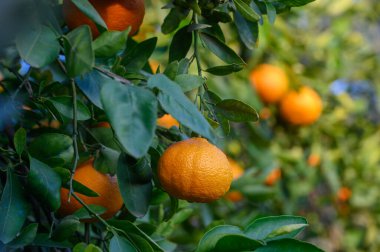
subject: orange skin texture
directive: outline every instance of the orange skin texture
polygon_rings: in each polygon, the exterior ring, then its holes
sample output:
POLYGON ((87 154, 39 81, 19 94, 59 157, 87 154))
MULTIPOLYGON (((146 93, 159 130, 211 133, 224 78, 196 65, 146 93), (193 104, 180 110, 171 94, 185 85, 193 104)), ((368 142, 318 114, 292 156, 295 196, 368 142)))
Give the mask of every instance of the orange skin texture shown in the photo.
POLYGON ((286 94, 289 88, 289 81, 287 76, 283 69, 279 68, 279 67, 267 64, 262 64, 250 72, 250 80, 251 84, 256 90, 261 99, 266 103, 276 103, 280 101, 286 94))
MULTIPOLYGON (((98 12, 103 19, 110 31, 125 31, 130 25, 131 27, 130 35, 136 34, 141 24, 142 24, 145 13, 145 9, 144 0, 88 0, 98 12)), ((98 37, 100 34, 95 24, 72 3, 71 0, 63 0, 63 16, 70 30, 85 24, 89 25, 91 29, 94 38, 98 37)))
POLYGON ((157 120, 157 125, 161 126, 161 127, 169 129, 170 128, 174 126, 175 127, 179 127, 179 122, 174 118, 170 115, 168 113, 157 120))
POLYGON ((232 169, 226 155, 219 149, 203 138, 193 138, 182 141, 173 144, 164 152, 159 161, 158 168, 158 177, 163 188, 171 195, 177 198, 187 200, 191 202, 211 202, 220 198, 229 190, 233 177, 232 169))
POLYGON ((343 187, 341 188, 340 188, 337 194, 338 200, 341 202, 347 202, 351 197, 352 193, 351 189, 350 189, 347 187, 343 187))
POLYGON ((308 159, 307 162, 309 166, 314 167, 318 166, 319 165, 321 160, 320 161, 320 156, 316 154, 311 154, 308 159))
MULTIPOLYGON (((232 169, 233 176, 233 180, 236 180, 241 177, 244 173, 244 169, 235 161, 229 158, 228 158, 230 165, 232 169)), ((228 192, 225 197, 229 200, 233 202, 238 202, 242 200, 243 198, 243 197, 242 193, 236 190, 234 190, 229 192, 228 192)))
MULTIPOLYGON (((92 204, 101 206, 107 208, 106 212, 101 215, 102 218, 107 219, 111 218, 120 210, 123 205, 123 200, 119 190, 116 176, 111 177, 96 170, 93 166, 93 159, 90 160, 77 167, 74 177, 75 180, 81 183, 100 195, 97 197, 88 197, 79 193, 76 194, 88 205, 92 204)), ((74 197, 70 197, 70 204, 68 201, 69 190, 62 187, 60 192, 61 198, 61 206, 57 213, 61 216, 65 216, 70 215, 83 207, 74 197)), ((82 220, 85 222, 94 222, 98 220, 95 218, 82 220)))
POLYGON ((268 175, 265 180, 265 184, 268 186, 273 186, 281 177, 281 170, 278 168, 274 169, 273 169, 268 175))
POLYGON ((313 124, 315 122, 320 118, 323 108, 322 100, 318 93, 312 89, 308 87, 304 86, 298 91, 292 91, 287 94, 281 102, 280 107, 281 114, 283 118, 291 124, 300 126, 313 124))

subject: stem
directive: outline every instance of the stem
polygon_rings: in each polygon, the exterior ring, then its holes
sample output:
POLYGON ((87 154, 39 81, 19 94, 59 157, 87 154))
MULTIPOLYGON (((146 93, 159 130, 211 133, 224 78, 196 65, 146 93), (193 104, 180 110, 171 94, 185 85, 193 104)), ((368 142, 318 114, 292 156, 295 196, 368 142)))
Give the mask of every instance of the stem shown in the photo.
POLYGON ((86 244, 89 244, 90 242, 90 230, 91 224, 89 223, 85 223, 85 240, 86 244))
POLYGON ((70 187, 70 193, 68 199, 69 203, 70 201, 70 195, 74 195, 73 184, 73 179, 76 169, 79 159, 78 143, 77 139, 78 135, 78 131, 77 112, 77 96, 75 83, 73 79, 71 79, 72 95, 73 95, 72 100, 73 98, 73 131, 72 135, 73 141, 74 154, 74 158, 72 166, 70 179, 69 183, 70 187))
MULTIPOLYGON (((194 57, 196 61, 197 65, 198 73, 198 75, 202 77, 202 72, 201 65, 198 48, 199 34, 198 30, 194 30, 194 57)), ((194 13, 193 16, 193 20, 194 24, 198 24, 198 17, 196 13, 194 13)))
POLYGON ((127 85, 131 85, 132 83, 128 80, 108 70, 95 66, 94 68, 98 71, 118 81, 122 83, 127 85))

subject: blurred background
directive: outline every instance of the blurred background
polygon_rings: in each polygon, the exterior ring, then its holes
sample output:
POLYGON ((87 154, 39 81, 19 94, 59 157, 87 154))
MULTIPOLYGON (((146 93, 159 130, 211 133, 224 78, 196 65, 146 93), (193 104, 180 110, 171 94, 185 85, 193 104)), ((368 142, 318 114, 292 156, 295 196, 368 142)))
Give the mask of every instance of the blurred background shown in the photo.
MULTIPOLYGON (((244 225, 254 218, 267 215, 292 214, 305 216, 311 224, 302 237, 329 251, 380 251, 380 144, 379 66, 380 62, 380 3, 374 0, 342 0, 338 1, 318 0, 302 8, 295 8, 291 12, 278 15, 273 26, 268 21, 259 27, 260 33, 257 47, 251 51, 244 47, 235 30, 226 25, 229 44, 242 54, 249 64, 245 71, 226 77, 208 76, 208 83, 211 90, 223 98, 234 98, 242 100, 256 108, 262 117, 258 123, 232 125, 232 131, 222 144, 225 150, 246 172, 233 183, 233 188, 243 195, 233 195, 212 205, 192 206, 201 215, 200 219, 193 217, 183 223, 181 229, 170 235, 173 240, 185 245, 198 238, 193 229, 198 226, 199 236, 204 227, 211 226, 220 220, 229 224, 244 225), (315 124, 308 126, 292 126, 282 120, 277 105, 265 105, 256 94, 249 80, 250 72, 262 63, 268 63, 282 68, 287 74, 293 87, 302 85, 311 86, 323 99, 323 114, 315 124)), ((147 15, 137 40, 157 35, 166 10, 161 10, 162 3, 151 0, 149 11, 157 15, 147 15)), ((159 35, 160 50, 156 51, 152 65, 166 65, 168 36, 159 35)), ((214 65, 218 60, 205 55, 204 61, 214 65)))

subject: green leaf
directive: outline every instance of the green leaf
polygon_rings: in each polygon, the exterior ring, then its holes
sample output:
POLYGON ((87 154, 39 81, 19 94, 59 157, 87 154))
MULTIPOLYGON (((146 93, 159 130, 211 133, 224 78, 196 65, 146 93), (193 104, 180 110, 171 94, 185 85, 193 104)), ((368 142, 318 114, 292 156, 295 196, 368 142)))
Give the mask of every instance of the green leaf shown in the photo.
POLYGON ((16 132, 14 136, 14 144, 16 151, 19 156, 22 154, 26 146, 26 130, 23 128, 19 128, 16 132))
POLYGON ((182 124, 191 129, 197 133, 213 141, 215 138, 213 131, 211 127, 207 121, 192 102, 186 97, 179 86, 174 82, 169 79, 164 75, 158 74, 151 77, 148 81, 148 86, 151 88, 156 88, 160 90, 158 97, 160 103, 166 112, 170 114, 175 118, 182 124))
POLYGON ((255 252, 322 252, 324 251, 311 244, 293 239, 282 239, 280 240, 279 240, 268 242, 268 244, 255 250, 255 252))
POLYGON ((305 5, 315 1, 316 0, 277 0, 278 2, 283 3, 290 7, 297 7, 305 5))
POLYGON ((267 15, 270 23, 273 24, 274 24, 276 17, 276 9, 273 5, 273 4, 267 1, 265 1, 265 3, 267 10, 267 15))
POLYGON ((117 53, 125 48, 128 37, 129 31, 130 33, 130 28, 125 31, 107 31, 101 34, 93 43, 93 48, 96 56, 99 57, 114 57, 117 53))
POLYGON ((257 121, 259 118, 259 116, 255 109, 254 109, 248 105, 240 101, 232 99, 228 99, 220 102, 216 104, 216 111, 220 113, 222 115, 227 119, 231 121, 238 122, 242 122, 257 121))
POLYGON ((69 215, 62 219, 58 225, 56 227, 53 233, 52 234, 52 240, 59 241, 64 241, 68 239, 73 236, 78 229, 80 225, 79 218, 75 216, 71 215, 69 215))
POLYGON ((234 2, 237 9, 241 14, 244 18, 250 21, 255 22, 259 20, 260 19, 260 15, 253 10, 249 5, 242 0, 235 0, 232 2, 234 2))
POLYGON ((80 243, 76 244, 74 248, 73 247, 73 252, 103 252, 103 250, 97 246, 93 244, 88 244, 81 242, 83 243, 80 243))
POLYGON ((163 34, 168 34, 176 30, 178 27, 181 21, 187 17, 189 12, 189 10, 185 9, 181 9, 180 7, 176 7, 172 9, 171 9, 167 16, 166 16, 162 25, 161 30, 163 34))
POLYGON ((5 186, 3 190, 0 202, 0 241, 6 244, 14 239, 21 229, 28 214, 30 210, 30 206, 28 202, 23 194, 23 188, 18 179, 9 169, 7 175, 7 181, 5 186))
POLYGON ((148 163, 145 159, 142 159, 133 164, 128 160, 126 155, 122 154, 119 159, 117 171, 117 177, 120 190, 124 203, 129 212, 133 215, 137 217, 143 217, 146 213, 148 209, 153 187, 151 181, 151 176, 143 176, 147 178, 144 178, 140 175, 147 170, 152 171, 148 163))
POLYGON ((16 46, 21 57, 29 64, 33 67, 40 68, 48 65, 56 59, 59 53, 60 47, 56 34, 49 27, 41 25, 36 28, 20 33, 16 40, 16 46))
POLYGON ((227 225, 220 225, 222 226, 217 226, 208 231, 202 238, 198 245, 196 252, 225 251, 246 251, 254 249, 262 245, 261 241, 257 241, 246 236, 245 236, 241 229, 235 226, 227 225))
POLYGON ((37 196, 37 199, 44 203, 46 203, 52 211, 56 211, 60 206, 60 198, 61 178, 52 168, 36 159, 30 157, 30 170, 28 174, 28 185, 32 193, 37 196))
POLYGON ((157 104, 155 96, 149 90, 139 87, 122 85, 116 82, 116 83, 109 84, 101 89, 101 98, 104 109, 118 139, 127 152, 134 157, 137 158, 143 157, 147 152, 153 140, 156 127, 157 113, 157 104))
POLYGON ((301 217, 293 216, 272 216, 270 217, 266 217, 258 219, 254 221, 247 226, 245 230, 246 235, 254 239, 261 240, 270 240, 288 238, 293 238, 307 226, 308 224, 305 218, 301 217), (274 237, 274 236, 277 232, 278 236, 274 237), (300 226, 293 226, 298 225, 300 226))
MULTIPOLYGON (((73 213, 73 215, 82 220, 85 219, 90 219, 95 217, 89 213, 84 207, 80 208, 80 209, 73 213)), ((104 214, 107 210, 105 207, 97 205, 91 204, 87 206, 89 207, 89 209, 93 212, 99 215, 100 215, 104 214)))
POLYGON ((190 26, 184 26, 184 27, 177 31, 172 40, 169 50, 169 62, 175 61, 178 60, 178 61, 186 57, 187 54, 192 44, 193 36, 192 32, 188 30, 190 26))
POLYGON ((174 61, 172 62, 168 65, 163 73, 165 75, 169 78, 169 79, 174 80, 177 75, 179 66, 179 62, 178 61, 174 61))
POLYGON ((74 152, 73 147, 73 142, 71 137, 62 134, 54 133, 47 133, 39 136, 32 141, 29 147, 29 151, 30 155, 48 165, 52 167, 62 166, 66 167, 70 166, 73 159, 74 152))
POLYGON ((252 22, 245 19, 243 17, 239 12, 234 12, 234 21, 238 31, 239 36, 243 42, 246 47, 252 51, 255 47, 257 43, 259 34, 259 29, 258 22, 252 22))
POLYGON ((204 82, 205 84, 205 80, 201 77, 196 75, 184 74, 179 74, 181 75, 177 75, 174 80, 181 88, 183 92, 188 92, 193 90, 203 85, 204 82))
POLYGON ((157 43, 157 38, 155 37, 144 41, 138 44, 132 48, 128 48, 126 53, 122 58, 122 64, 128 72, 141 70, 146 64, 148 60, 154 51, 155 48, 157 43))
POLYGON ((68 76, 73 78, 91 71, 94 65, 95 58, 92 46, 91 32, 89 26, 80 26, 63 37, 64 39, 64 44, 66 60, 66 67, 68 76))
POLYGON ((151 247, 155 249, 155 251, 164 251, 164 249, 162 248, 151 238, 138 227, 134 224, 131 222, 127 220, 109 220, 108 223, 112 226, 114 227, 122 230, 128 234, 134 234, 143 238, 149 243, 151 247))
POLYGON ((202 40, 208 49, 225 62, 229 64, 245 64, 243 60, 230 48, 225 44, 222 42, 217 38, 209 34, 205 33, 200 33, 200 36, 202 40))
POLYGON ((209 68, 206 70, 205 71, 214 75, 221 76, 223 76, 228 75, 232 73, 241 71, 244 67, 244 65, 242 64, 229 64, 231 65, 218 66, 209 68))
MULTIPOLYGON (((55 97, 47 98, 47 102, 48 100, 55 108, 59 113, 66 117, 70 119, 73 119, 73 108, 72 104, 73 102, 72 97, 66 96, 59 96, 55 97)), ((78 100, 77 101, 77 120, 82 121, 83 121, 87 120, 91 118, 91 114, 89 110, 85 104, 78 100)))
POLYGON ((13 248, 22 248, 32 243, 35 238, 37 233, 38 225, 37 223, 32 223, 25 227, 16 238, 6 245, 13 248))
POLYGON ((113 237, 110 242, 109 249, 110 252, 137 252, 137 250, 128 240, 123 237, 120 236, 115 233, 113 237))
POLYGON ((185 221, 193 214, 194 210, 190 208, 184 208, 180 210, 174 213, 174 214, 168 221, 162 222, 160 224, 157 228, 155 232, 157 234, 164 237, 168 237, 178 228, 177 225, 185 221))
POLYGON ((78 8, 83 13, 89 18, 96 24, 101 27, 102 27, 107 30, 108 29, 106 24, 95 8, 93 6, 88 0, 71 0, 71 2, 75 4, 78 8))
POLYGON ((99 171, 105 174, 108 174, 113 175, 116 173, 118 161, 120 154, 121 153, 117 151, 112 149, 105 146, 101 146, 99 153, 94 162, 94 167, 99 171))
POLYGON ((66 241, 59 242, 51 240, 49 234, 45 233, 38 233, 36 236, 35 240, 33 241, 32 246, 41 247, 45 247, 57 249, 62 248, 66 248, 70 249, 74 246, 70 242, 66 241))

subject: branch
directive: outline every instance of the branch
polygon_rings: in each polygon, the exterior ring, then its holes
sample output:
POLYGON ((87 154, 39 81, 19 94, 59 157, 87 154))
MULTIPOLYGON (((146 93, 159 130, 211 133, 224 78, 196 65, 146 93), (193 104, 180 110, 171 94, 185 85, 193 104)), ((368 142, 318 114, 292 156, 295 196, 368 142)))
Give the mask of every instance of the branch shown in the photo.
POLYGON ((127 85, 131 85, 132 83, 128 80, 110 71, 97 66, 93 67, 98 71, 118 81, 122 83, 127 85))

